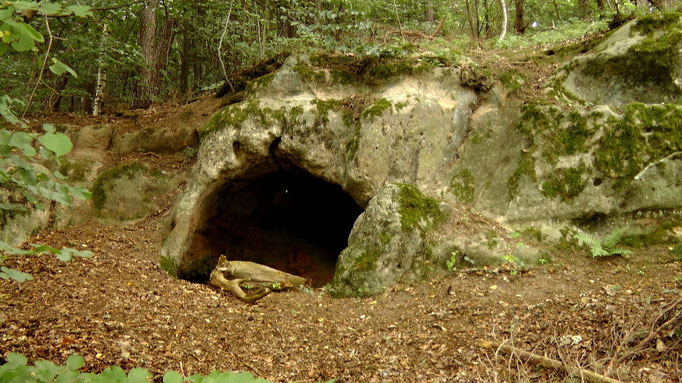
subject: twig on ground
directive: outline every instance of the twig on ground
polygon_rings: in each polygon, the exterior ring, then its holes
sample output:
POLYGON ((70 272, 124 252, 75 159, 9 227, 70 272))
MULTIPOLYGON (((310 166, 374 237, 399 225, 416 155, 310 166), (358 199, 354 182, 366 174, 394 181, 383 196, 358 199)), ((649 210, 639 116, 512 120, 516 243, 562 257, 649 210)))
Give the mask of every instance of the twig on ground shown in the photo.
POLYGON ((512 346, 492 341, 484 341, 480 343, 483 348, 501 350, 508 353, 517 355, 518 357, 541 365, 545 367, 563 370, 570 374, 579 376, 593 383, 621 383, 620 381, 580 368, 575 368, 565 364, 560 361, 536 354, 522 350, 512 346))

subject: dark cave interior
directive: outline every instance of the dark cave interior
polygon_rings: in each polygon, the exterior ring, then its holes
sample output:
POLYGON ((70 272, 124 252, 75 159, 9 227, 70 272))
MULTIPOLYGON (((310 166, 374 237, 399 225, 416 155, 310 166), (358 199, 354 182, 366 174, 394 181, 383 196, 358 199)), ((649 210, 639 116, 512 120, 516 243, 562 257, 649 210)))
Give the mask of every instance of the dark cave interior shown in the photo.
POLYGON ((220 254, 225 254, 228 260, 245 260, 259 263, 310 279, 313 287, 320 287, 332 281, 339 253, 347 246, 347 240, 354 223, 363 210, 341 187, 300 172, 278 171, 253 180, 229 183, 221 190, 208 211, 208 218, 197 233, 193 247, 216 260, 220 254))

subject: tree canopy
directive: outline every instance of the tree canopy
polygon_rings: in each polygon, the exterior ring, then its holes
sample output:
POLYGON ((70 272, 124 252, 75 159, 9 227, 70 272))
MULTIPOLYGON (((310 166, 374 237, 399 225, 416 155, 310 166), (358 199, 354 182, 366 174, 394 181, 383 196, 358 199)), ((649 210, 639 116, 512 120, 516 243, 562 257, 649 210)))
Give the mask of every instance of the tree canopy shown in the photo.
POLYGON ((505 48, 554 43, 607 28, 610 21, 626 20, 632 14, 657 11, 673 5, 674 1, 574 0, 419 0, 238 0, 225 1, 203 0, 93 0, 86 6, 74 0, 54 1, 4 1, 0 2, 0 69, 4 74, 0 80, 0 111, 26 112, 113 113, 130 108, 145 108, 156 102, 168 101, 185 102, 200 92, 218 87, 228 74, 283 52, 335 51, 363 55, 405 55, 417 49, 428 49, 451 55, 475 45, 505 48))

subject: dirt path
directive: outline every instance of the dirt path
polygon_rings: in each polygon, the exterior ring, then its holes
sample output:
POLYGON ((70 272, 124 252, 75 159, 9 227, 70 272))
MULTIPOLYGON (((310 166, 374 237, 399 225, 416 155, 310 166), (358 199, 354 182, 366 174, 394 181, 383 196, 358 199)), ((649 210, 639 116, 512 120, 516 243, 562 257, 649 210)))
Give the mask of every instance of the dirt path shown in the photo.
MULTIPOLYGON (((94 222, 62 231, 39 234, 33 241, 89 249, 97 253, 93 259, 78 259, 66 265, 49 256, 10 259, 7 265, 33 274, 35 281, 23 283, 0 281, 0 354, 19 351, 32 359, 47 359, 62 363, 72 352, 84 355, 88 370, 99 371, 113 363, 129 369, 138 365, 158 374, 170 369, 188 373, 207 373, 214 369, 249 371, 259 376, 282 382, 312 382, 335 378, 342 382, 476 382, 513 381, 562 382, 564 374, 527 365, 505 355, 479 348, 480 339, 512 340, 516 346, 604 373, 609 357, 626 331, 646 326, 669 303, 680 297, 681 287, 674 277, 682 275, 682 263, 668 262, 667 247, 639 251, 630 259, 591 260, 584 254, 568 254, 547 266, 515 275, 499 270, 457 273, 436 280, 398 286, 374 299, 333 299, 321 289, 273 294, 251 307, 208 286, 171 278, 157 268, 156 261, 162 237, 164 218, 173 196, 168 196, 157 215, 130 227, 107 227, 94 222)), ((678 382, 682 377, 679 362, 681 350, 679 329, 669 329, 658 337, 666 347, 647 344, 649 350, 616 366, 611 374, 625 382, 678 382)))

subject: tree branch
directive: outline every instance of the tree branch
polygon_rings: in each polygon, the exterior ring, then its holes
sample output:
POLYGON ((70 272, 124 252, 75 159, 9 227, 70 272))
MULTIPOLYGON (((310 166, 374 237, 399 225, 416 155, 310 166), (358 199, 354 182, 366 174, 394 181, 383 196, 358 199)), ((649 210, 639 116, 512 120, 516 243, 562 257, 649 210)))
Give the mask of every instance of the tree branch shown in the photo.
POLYGON ((49 39, 48 45, 40 72, 38 78, 30 96, 26 104, 25 110, 22 114, 22 120, 23 120, 30 107, 38 87, 42 81, 43 76, 51 50, 53 42, 53 36, 50 28, 49 21, 46 15, 45 18, 46 29, 48 33, 49 39))
POLYGON ((572 375, 579 376, 592 383, 623 383, 619 381, 581 368, 570 367, 560 361, 519 349, 513 346, 492 341, 483 341, 480 345, 484 348, 501 350, 509 354, 515 355, 521 359, 524 359, 546 367, 564 371, 572 375))

